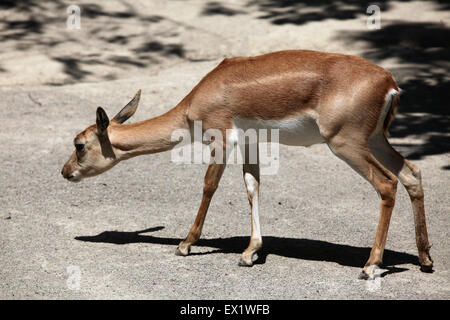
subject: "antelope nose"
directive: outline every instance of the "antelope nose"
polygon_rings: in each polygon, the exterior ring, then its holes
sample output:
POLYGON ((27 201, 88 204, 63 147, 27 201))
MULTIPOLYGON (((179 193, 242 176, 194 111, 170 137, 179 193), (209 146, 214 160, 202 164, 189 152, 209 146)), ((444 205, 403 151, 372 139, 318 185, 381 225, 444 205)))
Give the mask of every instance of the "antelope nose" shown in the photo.
POLYGON ((63 169, 61 171, 62 176, 66 179, 68 179, 70 177, 68 173, 67 174, 67 170, 64 170, 64 166, 63 169))

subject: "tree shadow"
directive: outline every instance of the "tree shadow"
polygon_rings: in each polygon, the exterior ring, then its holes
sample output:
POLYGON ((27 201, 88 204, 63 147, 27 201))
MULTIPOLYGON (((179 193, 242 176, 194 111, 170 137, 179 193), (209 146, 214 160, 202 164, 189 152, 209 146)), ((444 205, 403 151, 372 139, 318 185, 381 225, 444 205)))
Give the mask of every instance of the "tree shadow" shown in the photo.
POLYGON ((168 60, 185 59, 185 50, 182 44, 178 43, 175 39, 178 33, 172 31, 177 27, 176 22, 157 15, 146 14, 138 10, 130 3, 121 2, 121 7, 113 10, 106 9, 99 4, 89 3, 80 4, 81 16, 81 29, 69 29, 65 23, 70 14, 65 11, 70 4, 60 0, 50 1, 26 0, 0 2, 0 9, 4 10, 4 18, 0 22, 0 42, 6 47, 11 47, 18 51, 26 53, 40 53, 54 61, 62 64, 62 70, 66 77, 63 83, 73 83, 81 81, 92 81, 115 78, 122 75, 130 68, 137 68, 142 69, 154 66, 168 60), (153 25, 165 23, 164 28, 171 30, 170 35, 153 33, 153 25), (106 71, 98 73, 99 67, 106 71), (92 58, 93 53, 96 57, 92 58))
MULTIPOLYGON (((246 5, 250 7, 255 7, 261 14, 258 19, 267 19, 272 23, 278 25, 289 24, 302 25, 310 22, 328 20, 326 19, 346 20, 358 18, 360 16, 366 14, 367 8, 371 5, 377 5, 383 13, 390 9, 393 1, 391 0, 381 0, 377 1, 363 0, 331 1, 323 0, 251 0, 246 5)), ((446 0, 432 0, 437 5, 439 10, 448 10, 450 6, 446 0)), ((409 0, 399 0, 406 3, 409 0)))
MULTIPOLYGON (((370 1, 354 1, 338 2, 322 0, 309 1, 307 0, 300 1, 292 0, 251 0, 248 5, 256 5, 262 14, 258 19, 268 19, 272 23, 277 25, 290 24, 301 25, 315 21, 320 21, 328 19, 334 19, 343 20, 354 19, 359 15, 365 13, 370 1)), ((380 1, 376 4, 380 5, 381 10, 385 10, 387 6, 386 1, 380 1)))
POLYGON ((235 15, 245 13, 242 11, 226 7, 221 3, 216 1, 212 1, 214 2, 207 2, 202 12, 203 15, 218 15, 233 16, 235 15))
POLYGON ((178 44, 171 44, 165 45, 160 42, 156 41, 150 41, 148 42, 142 44, 142 45, 135 49, 132 50, 135 52, 141 54, 157 52, 162 54, 163 55, 172 55, 177 56, 184 59, 185 53, 182 45, 178 44))
MULTIPOLYGON (((9 40, 17 41, 30 35, 35 35, 38 37, 43 31, 44 19, 34 14, 34 10, 45 10, 37 0, 8 0, 0 2, 0 10, 2 10, 4 14, 0 23, 0 42, 5 42, 9 40), (14 18, 10 18, 7 14, 8 11, 18 13, 14 18)), ((55 5, 59 3, 59 1, 55 1, 55 5)))
POLYGON ((387 59, 396 59, 400 66, 390 69, 403 91, 399 108, 399 114, 391 125, 390 131, 393 138, 415 137, 424 140, 423 144, 393 144, 405 151, 409 159, 420 159, 426 156, 446 153, 450 153, 450 111, 449 107, 450 95, 450 45, 448 41, 450 37, 450 29, 440 23, 418 23, 394 21, 383 21, 384 26, 380 29, 363 32, 343 32, 336 38, 347 43, 364 40, 370 47, 361 55, 375 63, 379 63, 387 59))
POLYGON ((85 71, 81 69, 80 65, 81 63, 79 59, 72 58, 68 57, 62 58, 64 57, 56 57, 53 59, 63 64, 65 73, 75 80, 79 80, 83 79, 86 75, 90 74, 92 72, 85 71))
MULTIPOLYGON (((344 266, 357 267, 362 267, 369 256, 371 248, 365 247, 358 247, 333 243, 317 240, 289 238, 269 236, 263 237, 264 246, 258 254, 258 258, 255 264, 264 264, 268 255, 272 254, 289 258, 305 260, 334 262, 344 266)), ((163 225, 134 232, 106 231, 94 236, 78 236, 74 239, 81 241, 99 243, 106 243, 122 245, 136 243, 144 243, 177 246, 181 240, 176 238, 157 237, 150 235, 143 235, 143 233, 155 232, 164 229, 163 225)), ((219 253, 232 254, 241 254, 246 248, 249 241, 249 237, 238 236, 234 237, 209 239, 200 239, 194 246, 213 248, 212 250, 205 252, 192 252, 191 255, 202 255, 219 253)), ((383 275, 409 270, 405 268, 394 267, 395 265, 404 264, 411 264, 418 265, 418 258, 410 254, 389 250, 384 250, 384 268, 388 270, 383 275)))

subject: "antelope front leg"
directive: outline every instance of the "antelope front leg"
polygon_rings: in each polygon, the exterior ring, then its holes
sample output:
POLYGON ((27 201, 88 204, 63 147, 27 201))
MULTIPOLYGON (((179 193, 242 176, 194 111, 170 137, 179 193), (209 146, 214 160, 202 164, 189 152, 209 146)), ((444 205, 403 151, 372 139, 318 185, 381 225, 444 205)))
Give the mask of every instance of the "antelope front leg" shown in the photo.
POLYGON ((244 164, 243 167, 244 180, 246 185, 247 190, 248 198, 251 208, 251 236, 250 243, 248 247, 242 254, 239 264, 241 266, 252 266, 254 262, 257 258, 256 252, 261 248, 262 244, 262 240, 260 228, 259 215, 259 193, 260 175, 259 164, 244 164))
POLYGON ((200 237, 205 218, 210 204, 211 199, 217 188, 221 177, 225 168, 225 164, 220 164, 212 163, 208 168, 205 176, 204 183, 203 194, 201 204, 199 209, 195 220, 185 240, 180 243, 175 253, 176 255, 187 256, 190 252, 191 245, 197 241, 200 237))

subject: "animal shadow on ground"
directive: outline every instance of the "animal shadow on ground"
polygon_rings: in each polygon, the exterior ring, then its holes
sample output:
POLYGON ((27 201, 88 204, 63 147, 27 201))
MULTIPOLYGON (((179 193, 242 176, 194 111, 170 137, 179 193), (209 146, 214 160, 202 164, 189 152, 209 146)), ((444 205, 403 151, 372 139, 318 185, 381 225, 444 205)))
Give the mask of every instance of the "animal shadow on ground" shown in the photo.
MULTIPOLYGON (((263 238, 264 246, 258 253, 258 258, 254 264, 264 264, 268 255, 272 254, 290 258, 305 260, 334 262, 344 266, 357 267, 362 267, 369 256, 371 248, 367 247, 358 247, 340 244, 336 244, 325 241, 306 239, 287 238, 281 237, 267 236, 263 238)), ((107 243, 120 245, 138 243, 144 243, 164 245, 177 246, 181 240, 176 238, 159 237, 143 234, 158 231, 164 229, 163 225, 143 230, 131 232, 115 231, 106 231, 94 236, 78 236, 74 239, 81 241, 97 243, 107 243)), ((230 254, 239 254, 243 252, 248 245, 249 237, 239 236, 225 238, 201 239, 194 245, 200 247, 216 248, 205 252, 191 252, 190 256, 220 253, 230 254)), ((406 253, 389 250, 385 250, 384 255, 384 262, 383 269, 388 270, 380 275, 383 277, 388 274, 401 272, 409 270, 407 268, 399 267, 395 265, 408 264, 418 265, 418 260, 416 256, 406 253)))

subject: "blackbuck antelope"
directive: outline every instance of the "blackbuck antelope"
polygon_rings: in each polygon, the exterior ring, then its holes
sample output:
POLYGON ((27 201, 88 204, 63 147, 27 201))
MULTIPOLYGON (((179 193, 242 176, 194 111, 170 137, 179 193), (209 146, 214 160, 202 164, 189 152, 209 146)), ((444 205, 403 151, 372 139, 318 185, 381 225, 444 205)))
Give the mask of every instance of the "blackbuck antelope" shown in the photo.
MULTIPOLYGON (((391 74, 382 68, 360 57, 303 50, 294 50, 271 53, 254 57, 240 57, 225 59, 202 79, 180 103, 161 116, 130 124, 122 124, 135 113, 140 97, 140 92, 110 121, 102 107, 97 108, 96 123, 77 135, 74 140, 75 150, 62 169, 62 174, 67 180, 75 182, 83 178, 97 175, 111 168, 119 162, 135 156, 166 151, 175 147, 181 141, 170 138, 175 129, 192 130, 194 121, 202 121, 202 130, 215 129, 223 132, 223 147, 234 142, 230 134, 233 130, 253 128, 279 128, 279 143, 298 146, 307 146, 325 142, 332 152, 372 184, 381 199, 381 208, 379 221, 372 250, 360 276, 365 279, 373 277, 377 267, 382 261, 391 215, 394 205, 398 178, 405 187, 410 197, 414 215, 416 242, 422 271, 431 272, 433 260, 430 255, 424 208, 424 193, 422 187, 420 170, 393 149, 387 139, 388 128, 396 113, 399 100, 399 89, 391 74)), ((242 254, 239 264, 243 266, 252 266, 262 242, 259 219, 259 199, 260 169, 258 161, 251 163, 243 163, 243 174, 251 209, 251 237, 249 246, 242 254)), ((178 246, 175 254, 185 256, 189 254, 191 246, 199 239, 210 202, 217 188, 227 162, 211 161, 204 177, 203 197, 195 221, 186 237, 178 246)))

